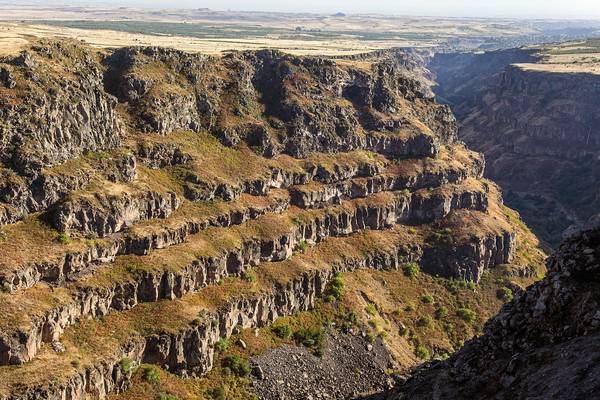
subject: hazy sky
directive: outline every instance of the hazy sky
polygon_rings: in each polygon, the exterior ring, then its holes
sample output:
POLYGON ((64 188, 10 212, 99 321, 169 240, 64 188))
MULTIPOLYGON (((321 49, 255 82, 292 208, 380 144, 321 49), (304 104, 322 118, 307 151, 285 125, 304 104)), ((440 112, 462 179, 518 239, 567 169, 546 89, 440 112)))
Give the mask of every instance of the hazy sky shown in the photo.
MULTIPOLYGON (((100 1, 80 0, 37 0, 40 3, 49 4, 110 4, 176 8, 178 7, 193 8, 206 7, 217 10, 246 10, 294 12, 317 12, 331 13, 339 11, 350 13, 377 13, 407 15, 465 16, 492 17, 560 18, 600 18, 600 0, 256 0, 252 1, 244 0, 107 0, 100 1)), ((32 3, 36 0, 29 1, 13 0, 11 4, 32 3)))

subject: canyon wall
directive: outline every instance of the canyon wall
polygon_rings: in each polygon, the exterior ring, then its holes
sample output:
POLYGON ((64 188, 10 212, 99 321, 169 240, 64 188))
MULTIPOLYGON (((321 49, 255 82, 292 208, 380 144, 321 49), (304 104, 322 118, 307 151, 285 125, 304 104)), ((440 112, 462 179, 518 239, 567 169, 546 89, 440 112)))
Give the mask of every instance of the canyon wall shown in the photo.
POLYGON ((472 148, 485 154, 487 163, 486 175, 502 187, 508 205, 518 210, 526 221, 540 237, 554 246, 566 235, 594 220, 600 205, 596 188, 600 178, 597 171, 600 138, 597 97, 600 92, 600 76, 590 73, 553 73, 550 65, 547 71, 528 69, 526 65, 514 63, 533 62, 535 58, 530 50, 519 49, 471 55, 437 55, 430 65, 438 77, 438 92, 451 103, 460 120, 459 137, 472 148))

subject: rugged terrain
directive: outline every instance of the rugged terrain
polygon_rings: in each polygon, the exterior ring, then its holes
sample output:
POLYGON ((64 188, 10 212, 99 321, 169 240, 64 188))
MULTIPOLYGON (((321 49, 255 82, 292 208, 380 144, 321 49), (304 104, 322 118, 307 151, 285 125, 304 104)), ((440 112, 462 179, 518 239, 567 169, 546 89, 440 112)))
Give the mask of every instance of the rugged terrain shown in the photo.
POLYGON ((483 178, 484 159, 457 141, 457 124, 448 107, 435 103, 413 51, 343 60, 297 57, 269 50, 209 56, 156 47, 97 50, 79 42, 44 40, 0 62, 0 140, 2 171, 0 183, 0 398, 11 399, 163 398, 246 397, 252 392, 278 399, 282 392, 263 382, 274 382, 292 397, 310 365, 318 365, 326 378, 347 379, 347 370, 357 372, 356 387, 343 394, 332 384, 322 396, 337 397, 383 389, 390 380, 370 378, 405 370, 424 359, 444 356, 460 347, 505 300, 539 277, 542 254, 516 213, 504 207, 497 186, 483 178), (328 362, 359 346, 375 356, 370 364, 351 356, 337 371, 328 371, 328 362), (277 377, 278 365, 290 365, 290 377, 277 377))
POLYGON ((486 325, 484 335, 467 343, 465 347, 445 361, 429 363, 404 384, 397 388, 391 399, 461 399, 484 398, 504 399, 525 398, 554 399, 580 399, 595 398, 600 389, 598 360, 600 356, 599 340, 600 318, 600 290, 598 276, 600 272, 600 228, 595 228, 578 234, 563 242, 553 256, 549 259, 547 276, 520 294, 486 325))
POLYGON ((459 135, 470 147, 485 154, 487 162, 486 175, 502 187, 508 205, 518 210, 537 235, 553 246, 557 245, 562 237, 594 220, 600 206, 598 188, 598 161, 600 137, 598 113, 597 114, 600 77, 598 73, 598 41, 561 45, 555 48, 520 49, 474 54, 442 54, 435 57, 430 65, 437 77, 439 86, 436 90, 455 109, 461 125, 459 135))

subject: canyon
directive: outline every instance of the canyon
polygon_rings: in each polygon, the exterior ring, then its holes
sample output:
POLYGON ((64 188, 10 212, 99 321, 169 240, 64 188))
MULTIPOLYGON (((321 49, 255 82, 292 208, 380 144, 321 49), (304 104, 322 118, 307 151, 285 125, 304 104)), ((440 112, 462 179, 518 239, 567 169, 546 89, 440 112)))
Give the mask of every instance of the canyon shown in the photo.
MULTIPOLYGON (((284 363, 299 343, 306 364, 345 359, 348 346, 367 353, 375 349, 380 361, 368 365, 350 357, 346 371, 366 369, 343 394, 336 385, 315 389, 322 396, 351 396, 388 390, 397 371, 406 372, 422 360, 454 352, 498 310, 504 299, 543 275, 543 254, 536 239, 513 211, 504 206, 498 186, 484 178, 485 160, 457 139, 458 124, 449 108, 434 101, 419 51, 401 50, 334 59, 294 56, 271 50, 232 52, 215 57, 153 46, 98 50, 76 40, 40 40, 0 61, 0 139, 2 171, 0 183, 0 305, 0 399, 89 399, 166 397, 218 398, 218 391, 260 391, 263 398, 294 395, 291 383, 279 390, 272 363, 284 363), (236 374, 248 359, 251 372, 236 374)), ((290 371, 286 379, 305 379, 290 371)), ((334 380, 348 373, 332 372, 334 380)))
POLYGON ((520 212, 525 221, 548 246, 555 247, 562 240, 583 227, 593 225, 597 219, 598 201, 597 185, 598 139, 597 99, 600 81, 597 72, 597 41, 592 39, 586 42, 531 48, 503 50, 481 53, 459 53, 437 54, 429 65, 439 84, 435 90, 441 99, 451 105, 460 123, 459 137, 472 149, 484 153, 487 161, 486 176, 498 183, 502 188, 507 204, 520 212))

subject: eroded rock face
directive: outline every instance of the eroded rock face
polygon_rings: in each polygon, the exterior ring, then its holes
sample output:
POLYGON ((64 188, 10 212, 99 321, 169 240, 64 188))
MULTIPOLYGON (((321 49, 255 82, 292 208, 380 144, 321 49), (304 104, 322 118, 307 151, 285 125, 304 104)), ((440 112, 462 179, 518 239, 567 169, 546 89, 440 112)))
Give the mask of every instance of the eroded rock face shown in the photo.
POLYGON ((224 143, 232 146, 244 141, 267 156, 283 152, 300 158, 314 151, 324 152, 347 151, 358 148, 378 147, 365 143, 364 130, 384 130, 395 131, 402 128, 414 128, 410 118, 418 118, 445 141, 452 142, 456 135, 456 122, 447 107, 438 105, 432 101, 429 88, 409 73, 415 65, 386 60, 376 63, 370 71, 341 67, 333 61, 319 58, 300 58, 269 50, 254 52, 231 53, 219 59, 200 55, 192 56, 178 51, 155 48, 125 48, 117 51, 106 60, 109 69, 106 75, 107 87, 120 99, 129 103, 136 114, 140 128, 165 134, 177 129, 208 129, 224 143), (406 117, 398 119, 398 114, 405 113, 406 117), (264 117, 267 121, 260 121, 255 117, 264 117), (238 120, 230 122, 232 114, 238 120))
POLYGON ((4 75, 18 75, 26 78, 19 81, 22 86, 8 85, 7 96, 2 96, 0 108, 0 117, 4 122, 0 130, 1 162, 26 176, 37 176, 41 168, 58 164, 83 154, 88 151, 99 151, 114 148, 121 143, 121 129, 115 111, 116 99, 104 91, 103 76, 95 55, 89 51, 77 55, 77 64, 60 63, 63 59, 74 59, 75 44, 69 42, 53 43, 42 45, 16 57, 2 59, 4 75), (56 60, 60 72, 50 69, 49 64, 56 60))
POLYGON ((398 387, 396 393, 388 397, 392 399, 455 399, 509 398, 585 398, 596 394, 600 370, 596 361, 600 355, 598 344, 600 325, 600 288, 598 281, 600 270, 600 228, 595 228, 576 235, 562 243, 556 253, 548 260, 548 276, 521 293, 510 303, 504 306, 500 313, 486 324, 483 336, 473 340, 448 360, 443 362, 434 362, 417 371, 407 383, 398 387))
POLYGON ((87 236, 102 237, 118 232, 138 221, 160 218, 164 219, 174 212, 179 206, 181 201, 174 192, 161 193, 151 191, 131 194, 124 193, 119 195, 106 195, 102 193, 96 193, 94 197, 71 199, 60 204, 52 211, 52 222, 57 229, 62 232, 70 232, 75 231, 87 236))

